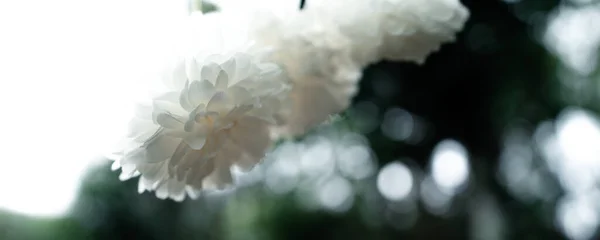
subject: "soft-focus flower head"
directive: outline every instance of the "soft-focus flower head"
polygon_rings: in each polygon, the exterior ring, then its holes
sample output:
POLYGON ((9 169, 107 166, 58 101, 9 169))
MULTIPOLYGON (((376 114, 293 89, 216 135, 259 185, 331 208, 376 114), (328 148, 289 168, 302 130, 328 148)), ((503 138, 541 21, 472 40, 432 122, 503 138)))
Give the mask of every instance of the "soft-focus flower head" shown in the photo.
POLYGON ((379 60, 378 49, 382 42, 380 27, 380 20, 378 10, 374 5, 380 0, 313 0, 307 2, 305 12, 317 17, 322 21, 330 22, 343 34, 350 39, 350 50, 355 61, 363 67, 379 60))
POLYGON ((155 191, 158 198, 170 198, 181 202, 187 195, 195 197, 207 189, 223 189, 233 184, 232 166, 247 171, 260 162, 275 139, 301 135, 346 109, 356 92, 363 70, 367 65, 384 59, 410 61, 422 63, 430 53, 437 50, 443 43, 453 41, 457 31, 461 30, 469 14, 458 0, 313 0, 304 11, 287 10, 275 12, 257 10, 224 12, 215 12, 204 15, 193 15, 183 27, 182 37, 173 44, 176 60, 164 75, 156 95, 148 105, 140 106, 131 123, 130 132, 121 151, 117 153, 113 167, 122 169, 120 179, 124 180, 140 175, 139 191, 155 191))
MULTIPOLYGON (((153 99, 151 106, 141 107, 132 121, 127 145, 116 160, 114 168, 122 167, 121 179, 125 180, 140 174, 139 191, 155 191, 159 198, 171 198, 179 201, 184 199, 187 193, 192 197, 198 196, 199 192, 206 189, 223 189, 232 184, 231 167, 236 166, 247 171, 262 159, 271 144, 270 127, 277 124, 276 116, 289 94, 287 82, 279 66, 265 60, 264 51, 247 41, 240 41, 233 43, 221 41, 211 41, 205 38, 202 43, 215 43, 201 46, 194 50, 195 54, 186 56, 176 63, 165 76, 166 91, 153 99)), ((238 34, 245 29, 220 27, 202 29, 204 36, 221 38, 229 31, 234 31, 238 34)), ((222 19, 220 12, 200 17, 204 26, 212 26, 222 19)))
POLYGON ((285 123, 279 130, 282 135, 300 135, 326 121, 330 116, 341 112, 349 106, 352 98, 357 92, 357 83, 360 79, 362 70, 367 65, 384 59, 410 61, 422 63, 431 52, 438 50, 442 43, 453 41, 457 31, 461 30, 469 14, 466 8, 456 0, 321 0, 309 1, 306 10, 288 14, 287 18, 276 17, 266 18, 256 32, 259 40, 274 47, 275 61, 280 62, 288 72, 294 88, 291 93, 292 107, 282 114, 285 123))
POLYGON ((469 16, 468 10, 457 0, 386 0, 381 2, 379 10, 381 11, 381 20, 383 35, 383 41, 379 51, 383 59, 412 61, 422 64, 430 53, 439 50, 441 44, 454 41, 456 33, 462 29, 469 16))
POLYGON ((292 108, 282 111, 283 125, 279 129, 279 133, 285 136, 299 135, 327 120, 333 114, 337 114, 348 107, 351 99, 357 92, 357 83, 362 75, 362 66, 353 60, 351 49, 351 42, 345 35, 341 34, 333 23, 327 22, 310 12, 294 12, 284 19, 273 15, 262 15, 262 20, 255 30, 257 42, 273 47, 272 59, 282 65, 288 74, 293 86, 291 94, 292 108))
POLYGON ((457 32, 462 29, 469 15, 468 10, 457 0, 324 0, 315 0, 310 2, 308 6, 310 11, 319 12, 320 16, 327 17, 339 25, 341 32, 351 38, 353 42, 353 55, 357 61, 365 65, 379 61, 383 59, 410 61, 422 63, 429 54, 439 49, 441 44, 453 41, 457 32))

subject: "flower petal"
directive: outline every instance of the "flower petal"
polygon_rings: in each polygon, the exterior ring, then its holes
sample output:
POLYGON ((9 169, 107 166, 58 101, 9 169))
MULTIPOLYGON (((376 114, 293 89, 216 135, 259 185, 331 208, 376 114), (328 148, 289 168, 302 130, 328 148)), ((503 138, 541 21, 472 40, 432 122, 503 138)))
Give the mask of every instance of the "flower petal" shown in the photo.
MULTIPOLYGON (((227 74, 230 85, 232 83, 231 79, 235 79, 236 77, 236 73, 237 63, 235 58, 230 58, 222 64, 221 63, 221 67, 226 74, 227 74)), ((227 87, 228 87, 228 85, 224 86, 227 87)))
POLYGON ((187 183, 196 189, 203 189, 204 187, 203 185, 204 179, 214 171, 215 161, 214 157, 209 159, 204 159, 198 160, 190 170, 189 170, 187 183))
POLYGON ((170 92, 163 94, 153 100, 153 118, 156 119, 157 115, 160 113, 168 112, 179 116, 183 116, 187 115, 187 111, 180 106, 179 101, 179 93, 175 92, 170 92))
POLYGON ((236 144, 243 149, 249 154, 255 157, 259 158, 263 158, 270 144, 270 137, 268 125, 263 121, 257 118, 251 117, 245 117, 238 121, 236 126, 230 130, 229 138, 236 144))
POLYGON ((183 89, 180 94, 179 98, 179 102, 182 107, 187 111, 191 111, 195 108, 194 107, 190 101, 189 98, 188 94, 189 92, 189 87, 190 83, 188 82, 186 82, 183 89))
POLYGON ((251 56, 250 56, 246 54, 237 54, 233 57, 235 57, 236 63, 236 72, 235 76, 234 81, 230 81, 230 86, 232 86, 239 82, 239 81, 244 80, 250 76, 252 76, 256 74, 258 70, 253 64, 251 56))
POLYGON ((198 62, 195 58, 192 58, 187 64, 186 70, 187 70, 186 74, 191 82, 196 81, 201 81, 203 80, 202 69, 202 63, 198 62))
POLYGON ((246 151, 233 142, 228 142, 230 143, 225 144, 223 148, 222 152, 226 158, 231 160, 233 164, 237 165, 243 171, 248 171, 258 164, 262 158, 254 157, 244 152, 246 151))
POLYGON ((187 93, 188 99, 191 105, 195 107, 196 107, 201 104, 208 102, 213 95, 214 95, 216 90, 214 86, 208 81, 202 80, 204 81, 195 81, 191 83, 187 93))
POLYGON ((207 105, 207 111, 212 112, 217 112, 221 114, 228 112, 234 105, 231 98, 229 98, 225 92, 217 92, 210 100, 207 105))
POLYGON ((231 111, 224 117, 224 121, 234 121, 243 116, 248 112, 253 109, 253 106, 251 105, 244 105, 236 107, 231 111))
POLYGON ((166 113, 160 113, 159 115, 158 113, 156 120, 159 125, 165 128, 172 129, 179 129, 183 128, 183 124, 182 119, 178 119, 171 115, 166 113))
POLYGON ((137 165, 138 169, 138 170, 144 177, 147 181, 148 183, 152 182, 152 190, 156 188, 160 181, 164 179, 166 177, 168 177, 167 167, 165 163, 166 162, 159 162, 155 163, 141 163, 137 165))
POLYGON ((233 183, 233 178, 230 169, 231 165, 228 159, 222 158, 218 158, 214 160, 217 163, 217 167, 207 176, 203 179, 202 186, 205 189, 216 189, 221 190, 225 188, 233 183))
POLYGON ((146 152, 146 162, 151 163, 161 162, 167 160, 171 156, 172 156, 179 143, 175 138, 164 136, 159 136, 145 146, 146 152))
POLYGON ((214 85, 215 85, 216 79, 218 74, 221 69, 216 63, 211 63, 204 65, 201 70, 201 79, 205 81, 208 81, 214 85))
POLYGON ((229 77, 227 72, 223 70, 222 70, 218 72, 217 78, 215 84, 216 89, 220 91, 224 91, 227 89, 228 85, 229 77))
POLYGON ((184 138, 183 141, 187 144, 193 149, 195 150, 199 150, 203 148, 206 142, 206 138, 204 137, 192 135, 191 135, 184 138))
POLYGON ((181 141, 171 157, 170 161, 169 162, 168 167, 170 175, 172 175, 172 172, 176 166, 180 163, 182 159, 188 152, 192 150, 189 145, 182 141, 182 143, 181 141))
POLYGON ((250 102, 252 98, 252 94, 247 89, 240 87, 234 86, 227 89, 226 92, 228 96, 233 96, 233 103, 236 105, 240 105, 249 103, 250 102))

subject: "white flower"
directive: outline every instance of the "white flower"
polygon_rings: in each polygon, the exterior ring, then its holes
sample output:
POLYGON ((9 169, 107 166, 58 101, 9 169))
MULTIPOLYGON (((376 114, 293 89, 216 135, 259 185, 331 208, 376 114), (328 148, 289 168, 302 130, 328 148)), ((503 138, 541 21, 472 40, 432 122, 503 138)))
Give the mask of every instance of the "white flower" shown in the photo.
POLYGON ((350 105, 350 101, 357 91, 357 83, 362 75, 362 66, 353 60, 351 53, 351 42, 345 35, 341 34, 333 24, 324 21, 310 12, 295 12, 288 15, 286 19, 276 17, 263 14, 259 23, 254 30, 258 43, 267 44, 273 46, 272 58, 284 67, 293 85, 291 93, 292 107, 280 113, 284 124, 278 129, 280 134, 287 136, 299 135, 327 120, 331 115, 336 114, 344 110, 350 105))
POLYGON ((338 31, 349 38, 350 49, 353 59, 363 67, 369 64, 380 60, 378 49, 383 40, 380 27, 381 23, 380 13, 376 7, 377 3, 384 0, 313 0, 307 2, 305 12, 318 17, 323 22, 330 22, 338 31))
MULTIPOLYGON (((170 198, 180 201, 184 199, 187 193, 195 198, 202 189, 222 189, 233 183, 230 168, 234 165, 244 170, 249 170, 262 159, 271 144, 270 127, 277 124, 276 115, 284 105, 289 94, 285 76, 278 66, 264 60, 265 55, 247 43, 227 45, 217 41, 218 45, 205 45, 192 56, 178 62, 166 76, 168 90, 154 99, 151 107, 141 107, 132 122, 127 146, 116 159, 114 168, 122 167, 121 179, 127 179, 141 174, 138 191, 155 191, 159 198, 170 198)), ((215 31, 205 31, 204 35, 208 36, 218 35, 222 37, 222 31, 235 31, 236 29, 226 29, 214 28, 215 31)), ((209 15, 208 20, 218 20, 219 14, 209 15)))
POLYGON ((383 41, 379 51, 383 59, 392 60, 400 60, 413 61, 421 64, 430 53, 438 50, 443 43, 454 41, 456 33, 461 30, 469 16, 468 10, 457 0, 384 0, 379 7, 383 34, 383 41))
POLYGON ((283 17, 279 14, 260 13, 251 31, 258 43, 274 46, 274 61, 281 63, 288 73, 293 84, 291 96, 292 107, 281 113, 284 125, 278 129, 280 134, 293 136, 302 134, 327 120, 330 116, 341 112, 349 106, 350 101, 357 91, 357 84, 361 77, 362 69, 368 65, 383 59, 413 61, 421 64, 429 54, 438 49, 442 43, 454 40, 455 35, 463 26, 468 16, 468 11, 456 0, 314 0, 309 2, 307 8, 303 11, 290 12, 283 17))
POLYGON ((120 178, 124 180, 140 175, 139 191, 156 191, 157 197, 183 200, 187 194, 194 198, 203 189, 222 189, 233 183, 230 168, 235 165, 244 170, 250 169, 261 160, 275 137, 300 135, 347 108, 357 91, 357 84, 366 65, 385 59, 423 62, 428 54, 438 49, 442 43, 452 41, 468 17, 468 11, 456 0, 329 0, 320 2, 316 0, 304 11, 288 10, 270 14, 266 12, 250 13, 237 12, 227 14, 218 12, 196 17, 183 29, 188 37, 173 46, 182 57, 164 77, 161 94, 154 98, 150 107, 141 107, 132 122, 126 146, 115 158, 114 167, 123 169, 120 178))
POLYGON ((339 25, 340 31, 352 39, 353 56, 355 60, 365 65, 382 59, 412 61, 419 63, 423 63, 425 59, 430 53, 438 50, 441 44, 453 41, 456 33, 462 29, 469 15, 468 10, 457 0, 320 0, 309 2, 309 10, 317 12, 321 16, 330 18, 334 22, 339 25))

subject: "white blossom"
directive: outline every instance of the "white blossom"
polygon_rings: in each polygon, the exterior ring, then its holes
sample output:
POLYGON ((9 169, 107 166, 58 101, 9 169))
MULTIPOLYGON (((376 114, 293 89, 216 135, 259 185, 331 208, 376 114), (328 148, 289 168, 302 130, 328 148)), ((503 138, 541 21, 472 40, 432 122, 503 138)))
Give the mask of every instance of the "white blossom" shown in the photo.
POLYGON ((438 50, 443 43, 454 41, 456 33, 462 29, 469 15, 468 10, 457 0, 320 0, 313 0, 309 5, 309 10, 319 12, 319 15, 330 18, 339 26, 341 31, 352 39, 353 55, 358 61, 364 64, 372 63, 382 59, 411 61, 419 63, 423 63, 425 59, 430 53, 438 50))
MULTIPOLYGON (((166 91, 153 99, 151 106, 140 107, 131 123, 131 129, 126 146, 116 159, 114 167, 122 169, 121 180, 140 175, 139 191, 155 191, 159 198, 170 198, 180 201, 184 199, 187 193, 195 198, 202 189, 222 189, 233 183, 230 169, 234 165, 244 170, 249 170, 263 158, 271 143, 270 127, 278 123, 276 115, 285 104, 289 88, 284 74, 276 64, 266 61, 264 51, 249 42, 247 38, 243 41, 229 42, 204 40, 198 43, 216 43, 198 46, 193 55, 186 56, 175 64, 165 76, 166 91)), ((222 38, 225 31, 236 31, 242 37, 243 28, 204 27, 202 36, 222 38)), ((200 17, 205 25, 218 24, 222 17, 220 12, 200 17)))
POLYGON ((281 115, 285 123, 279 130, 282 135, 299 135, 326 121, 330 116, 341 112, 349 106, 352 98, 358 90, 357 84, 362 75, 362 71, 367 65, 384 59, 410 61, 422 63, 431 52, 438 50, 442 43, 453 41, 457 32, 461 30, 469 14, 467 9, 456 0, 310 0, 305 10, 285 14, 285 18, 278 15, 261 14, 262 19, 253 30, 258 42, 274 46, 275 61, 281 63, 288 72, 293 85, 291 96, 293 106, 281 115))
POLYGON ((350 39, 350 49, 352 56, 357 63, 364 67, 369 64, 380 60, 378 49, 383 40, 380 27, 382 19, 375 4, 384 0, 314 0, 308 1, 305 11, 321 19, 319 21, 327 21, 332 23, 332 26, 337 28, 337 31, 342 33, 350 39))
POLYGON ((421 64, 430 53, 438 50, 443 43, 454 41, 456 33, 462 29, 469 15, 468 10, 457 0, 385 0, 380 7, 383 36, 383 42, 379 50, 382 58, 390 60, 401 60, 414 61, 421 64))
POLYGON ((366 66, 383 59, 422 62, 443 43, 453 41, 457 31, 461 30, 469 14, 467 9, 456 0, 311 0, 306 10, 261 11, 256 9, 245 11, 218 12, 192 17, 190 22, 182 28, 185 38, 177 39, 173 46, 178 60, 164 75, 157 95, 149 106, 140 106, 132 122, 125 146, 113 157, 115 169, 121 168, 122 181, 140 175, 139 191, 155 191, 158 198, 170 198, 180 201, 187 195, 195 197, 204 189, 222 189, 232 184, 231 166, 236 166, 247 171, 260 162, 276 138, 301 135, 347 108, 358 89, 358 83, 366 66))
POLYGON ((327 22, 309 12, 296 12, 288 14, 286 19, 270 15, 263 14, 255 27, 254 32, 258 43, 273 46, 272 58, 284 67, 293 85, 290 95, 292 106, 280 113, 284 124, 278 129, 280 134, 287 136, 300 135, 328 119, 331 115, 339 113, 346 109, 350 104, 350 100, 357 92, 357 84, 362 75, 362 66, 352 58, 351 41, 344 35, 339 32, 333 23, 327 22))

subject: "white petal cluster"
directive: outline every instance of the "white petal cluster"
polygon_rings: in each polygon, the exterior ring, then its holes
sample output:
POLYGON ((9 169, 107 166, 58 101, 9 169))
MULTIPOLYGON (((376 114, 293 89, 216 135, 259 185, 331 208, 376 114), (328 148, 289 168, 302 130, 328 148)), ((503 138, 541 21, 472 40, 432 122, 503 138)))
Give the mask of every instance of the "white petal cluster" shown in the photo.
POLYGON ((469 15, 468 10, 457 0, 387 0, 380 6, 382 20, 383 42, 379 49, 382 59, 414 61, 421 64, 431 52, 439 50, 441 44, 455 40, 455 34, 462 29, 469 15))
POLYGON ((313 0, 308 2, 305 11, 309 14, 317 16, 323 21, 331 22, 336 29, 347 37, 350 44, 350 49, 353 59, 363 67, 380 59, 378 50, 382 43, 381 18, 382 14, 377 7, 385 0, 313 0))
POLYGON ((327 120, 332 115, 341 112, 348 107, 352 98, 357 93, 357 83, 362 76, 362 71, 367 65, 384 59, 411 61, 421 64, 431 52, 438 50, 442 43, 453 41, 457 32, 462 29, 469 14, 467 9, 457 0, 311 0, 303 11, 288 13, 284 17, 260 13, 261 21, 257 21, 252 31, 258 43, 274 46, 274 60, 282 65, 288 73, 293 84, 291 95, 293 107, 280 114, 284 122, 278 133, 284 136, 293 136, 302 134, 327 120))
POLYGON ((351 42, 347 37, 338 31, 332 23, 325 22, 317 16, 303 12, 296 12, 288 15, 286 19, 271 15, 261 14, 260 21, 255 28, 257 43, 274 46, 271 58, 282 65, 285 69, 293 85, 290 95, 292 106, 280 113, 284 123, 279 129, 279 134, 285 135, 300 135, 321 123, 333 114, 339 113, 348 107, 351 99, 358 90, 358 82, 362 75, 362 66, 352 59, 351 42))
MULTIPOLYGON (((262 159, 271 144, 270 126, 277 124, 276 115, 284 105, 289 94, 285 75, 278 66, 263 59, 264 55, 243 44, 239 46, 230 47, 222 46, 204 46, 209 50, 199 52, 178 62, 165 79, 169 90, 154 98, 151 107, 141 107, 131 123, 131 129, 126 147, 115 161, 115 168, 122 167, 121 179, 127 179, 141 174, 138 191, 155 191, 159 198, 171 198, 179 201, 185 199, 186 193, 195 198, 202 189, 222 189, 232 183, 230 168, 234 165, 244 170, 250 169, 262 159)), ((208 32, 207 34, 219 34, 219 32, 208 32)))
POLYGON ((382 59, 410 61, 422 63, 430 53, 438 50, 442 43, 454 41, 456 33, 462 29, 469 16, 468 10, 457 0, 312 0, 308 6, 308 10, 319 12, 319 15, 330 18, 339 25, 341 31, 352 39, 354 55, 357 61, 366 64, 372 63, 382 59))
POLYGON ((122 150, 114 157, 114 169, 122 168, 121 180, 139 176, 139 191, 155 191, 158 198, 170 198, 181 202, 186 196, 195 197, 205 189, 222 189, 234 183, 230 169, 234 166, 247 171, 262 160, 272 143, 282 137, 299 136, 346 109, 357 92, 363 69, 370 64, 384 59, 411 61, 420 63, 443 43, 454 40, 455 35, 463 26, 469 14, 458 0, 310 0, 307 8, 302 11, 247 11, 218 12, 193 17, 183 29, 188 34, 173 46, 179 58, 175 65, 164 74, 160 92, 148 106, 140 107, 131 123, 131 131, 122 150))

